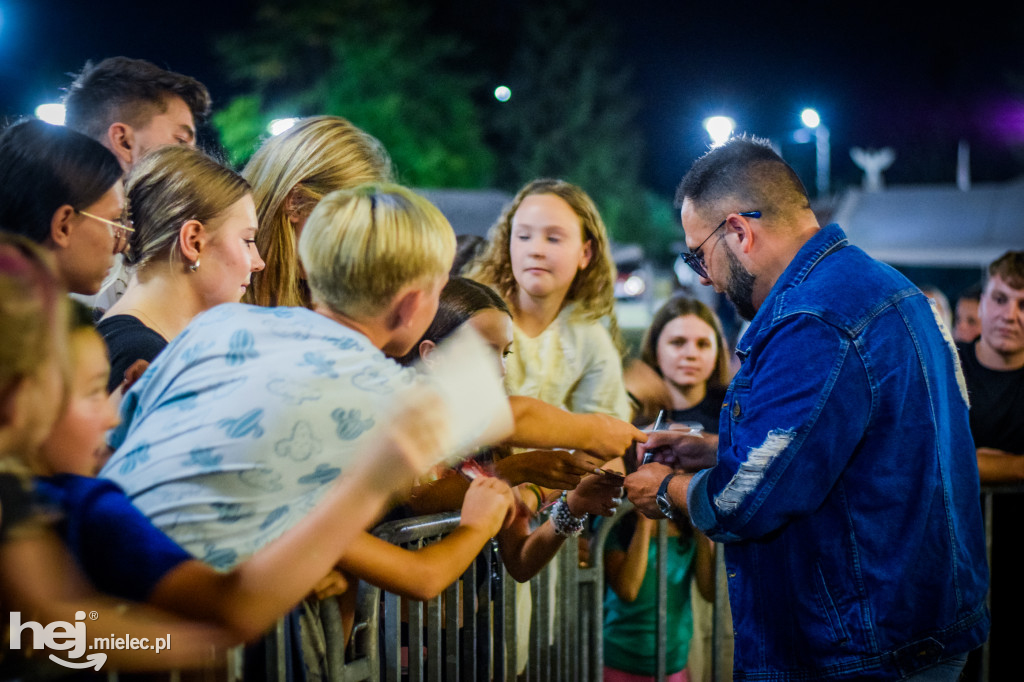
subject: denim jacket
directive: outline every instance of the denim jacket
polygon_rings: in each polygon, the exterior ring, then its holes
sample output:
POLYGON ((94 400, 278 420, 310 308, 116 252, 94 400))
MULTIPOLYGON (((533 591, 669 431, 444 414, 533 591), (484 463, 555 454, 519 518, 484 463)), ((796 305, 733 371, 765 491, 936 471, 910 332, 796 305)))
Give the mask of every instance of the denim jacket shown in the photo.
POLYGON ((898 679, 935 662, 980 646, 987 636, 989 621, 985 600, 988 580, 975 451, 968 423, 966 393, 951 337, 939 324, 928 299, 902 275, 850 245, 840 227, 829 224, 808 241, 775 284, 736 350, 744 364, 728 389, 721 415, 717 466, 693 477, 687 501, 694 525, 723 544, 734 623, 736 680, 898 679))

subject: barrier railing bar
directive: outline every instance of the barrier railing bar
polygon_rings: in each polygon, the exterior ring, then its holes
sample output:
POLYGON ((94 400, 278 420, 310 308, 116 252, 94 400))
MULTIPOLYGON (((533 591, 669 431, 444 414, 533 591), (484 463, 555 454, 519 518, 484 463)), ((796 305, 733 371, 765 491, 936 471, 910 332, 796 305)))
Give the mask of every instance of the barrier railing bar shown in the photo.
MULTIPOLYGON (((424 682, 425 678, 423 655, 423 636, 424 630, 423 603, 414 601, 403 600, 406 614, 406 627, 408 632, 406 654, 406 667, 408 671, 408 682, 424 682)), ((437 652, 437 648, 432 651, 437 652)))
POLYGON ((659 520, 656 525, 657 529, 657 544, 656 577, 657 581, 656 654, 656 681, 664 682, 667 673, 666 668, 667 638, 667 596, 668 592, 667 579, 667 567, 668 549, 667 520, 659 520))
MULTIPOLYGON (((433 682, 451 678, 443 677, 441 666, 445 663, 441 656, 444 649, 441 645, 441 639, 443 628, 441 624, 441 598, 437 597, 426 602, 427 616, 425 627, 427 635, 427 654, 426 677, 429 682, 433 682)), ((459 582, 457 581, 447 589, 445 593, 454 591, 458 600, 459 582)), ((416 657, 423 658, 422 650, 416 648, 416 657)), ((408 601, 409 605, 417 605, 424 606, 420 602, 408 601)), ((446 603, 458 605, 458 601, 446 603)), ((413 653, 412 647, 410 647, 410 657, 413 653)), ((413 623, 408 626, 413 629, 413 623)))
MULTIPOLYGON (((399 596, 385 592, 383 607, 384 633, 385 641, 400 642, 400 619, 399 596)), ((384 657, 385 675, 386 682, 400 682, 401 672, 400 647, 391 647, 385 649, 387 655, 384 657)))
POLYGON ((478 634, 476 630, 476 607, 473 588, 476 583, 476 561, 473 561, 455 584, 444 592, 444 603, 446 628, 452 631, 452 637, 446 638, 448 648, 444 655, 449 661, 448 674, 456 676, 444 678, 451 680, 474 680, 476 673, 476 648, 473 644, 478 634), (462 619, 462 646, 456 647, 459 642, 459 623, 462 619))
POLYGON ((497 601, 495 612, 495 620, 502 624, 503 635, 496 646, 500 646, 502 652, 500 656, 496 655, 496 659, 501 665, 501 670, 497 671, 496 677, 499 682, 511 682, 517 678, 517 661, 518 639, 516 616, 517 610, 517 598, 516 593, 517 583, 512 580, 503 569, 500 573, 501 585, 500 589, 501 599, 497 601))

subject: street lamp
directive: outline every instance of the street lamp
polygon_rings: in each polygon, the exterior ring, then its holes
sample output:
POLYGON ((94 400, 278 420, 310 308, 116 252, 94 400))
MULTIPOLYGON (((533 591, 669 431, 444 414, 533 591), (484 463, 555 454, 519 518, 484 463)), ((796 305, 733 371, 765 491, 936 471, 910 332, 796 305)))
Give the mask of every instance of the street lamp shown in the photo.
POLYGON ((704 120, 703 124, 712 141, 712 146, 719 146, 725 143, 731 136, 735 128, 735 123, 732 118, 725 116, 713 116, 704 120))
POLYGON ((38 106, 35 110, 36 117, 48 123, 55 125, 64 125, 65 119, 65 108, 63 104, 57 103, 46 103, 38 106))
POLYGON ((267 127, 268 132, 273 136, 279 135, 292 127, 298 122, 299 118, 289 117, 290 118, 273 119, 267 127))
POLYGON ((818 196, 822 197, 828 194, 830 189, 830 136, 829 129, 821 122, 820 115, 813 108, 805 108, 800 115, 801 121, 806 128, 794 132, 794 139, 798 142, 810 142, 810 134, 814 134, 816 149, 816 187, 818 196))

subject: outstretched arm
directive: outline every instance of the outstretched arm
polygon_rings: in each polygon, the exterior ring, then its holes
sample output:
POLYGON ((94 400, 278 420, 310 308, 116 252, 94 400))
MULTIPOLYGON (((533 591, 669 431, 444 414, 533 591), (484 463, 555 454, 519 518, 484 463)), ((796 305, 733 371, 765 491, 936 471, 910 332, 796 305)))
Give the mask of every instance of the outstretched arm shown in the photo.
MULTIPOLYGON (((40 530, 7 540, 0 551, 0 593, 8 610, 21 612, 22 622, 31 620, 44 624, 72 620, 76 612, 97 613, 97 619, 84 621, 87 638, 111 633, 138 638, 148 638, 150 642, 170 637, 174 645, 158 654, 153 650, 112 649, 104 652, 110 668, 139 671, 208 667, 222 662, 222 651, 238 641, 231 632, 211 624, 186 621, 150 607, 111 598, 97 593, 78 571, 74 560, 57 537, 48 530, 40 530)), ((53 651, 54 656, 73 661, 71 651, 53 651)))
MULTIPOLYGON (((362 530, 373 523, 393 492, 408 488, 414 479, 444 455, 447 438, 447 419, 439 403, 423 396, 405 409, 359 459, 356 468, 339 479, 325 497, 302 521, 230 572, 221 574, 200 561, 187 561, 169 572, 155 587, 149 602, 191 617, 212 620, 233 629, 241 639, 250 639, 260 634, 301 599, 342 559, 363 553, 358 550, 374 539, 362 530)), ((510 502, 498 490, 471 496, 479 510, 470 513, 472 529, 461 532, 451 544, 474 542, 484 543, 478 537, 492 526, 497 515, 499 525, 510 502), (482 497, 498 499, 489 505, 477 499, 482 497)))
MULTIPOLYGON (((511 527, 497 535, 498 543, 504 565, 511 576, 518 582, 524 582, 532 578, 551 560, 561 547, 566 538, 555 533, 553 522, 549 519, 531 533, 529 529, 529 511, 517 515, 511 527)), ((566 495, 570 513, 578 517, 588 514, 611 515, 622 495, 621 480, 610 476, 591 475, 584 478, 578 487, 566 495)))
POLYGON ((981 484, 1018 483, 1024 480, 1024 456, 992 448, 983 448, 977 448, 977 457, 981 484))
MULTIPOLYGON (((554 490, 570 490, 575 488, 585 476, 606 464, 606 460, 583 451, 551 450, 531 450, 512 454, 497 460, 493 467, 495 475, 512 486, 530 483, 554 490)), ((470 481, 461 475, 447 475, 437 480, 414 488, 407 502, 416 514, 424 515, 454 510, 460 506, 470 481)))
POLYGON ((585 450, 606 460, 622 455, 634 441, 641 442, 646 441, 646 434, 629 423, 604 414, 578 414, 564 410, 537 399, 521 396, 511 396, 510 400, 515 422, 515 432, 505 442, 518 447, 543 449, 556 448, 569 448, 585 450))
POLYGON ((463 503, 460 524, 454 531, 437 542, 417 550, 408 550, 398 547, 364 532, 345 554, 339 565, 345 571, 372 584, 405 597, 420 600, 427 600, 437 596, 460 576, 480 552, 488 540, 496 535, 505 523, 511 512, 513 501, 511 489, 504 482, 494 478, 478 478, 470 485, 463 503))

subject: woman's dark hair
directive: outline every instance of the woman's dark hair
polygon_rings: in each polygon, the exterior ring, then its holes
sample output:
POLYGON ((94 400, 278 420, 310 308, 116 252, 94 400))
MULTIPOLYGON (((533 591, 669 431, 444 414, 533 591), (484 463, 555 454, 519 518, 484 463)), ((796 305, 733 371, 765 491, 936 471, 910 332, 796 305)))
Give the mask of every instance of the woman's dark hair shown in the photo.
POLYGON ((729 362, 728 358, 729 352, 720 322, 712 310, 701 301, 682 294, 669 299, 656 312, 641 344, 641 360, 662 376, 657 359, 658 341, 665 326, 671 321, 682 316, 693 315, 705 322, 714 330, 718 346, 715 367, 708 381, 708 388, 723 388, 728 385, 729 362))
POLYGON ((97 201, 121 179, 122 170, 115 156, 95 140, 67 128, 32 119, 15 124, 0 135, 0 228, 26 237, 41 245, 49 238, 52 216, 62 205, 69 205, 78 210, 84 209, 97 201))
POLYGON ((419 347, 423 340, 427 340, 438 343, 447 337, 474 315, 484 310, 495 309, 511 316, 508 306, 494 290, 485 285, 463 277, 454 277, 449 280, 440 293, 438 310, 428 329, 407 355, 397 359, 399 363, 408 366, 419 358, 419 347))
POLYGON ((456 235, 456 253, 450 273, 450 277, 458 277, 467 265, 479 257, 483 252, 487 245, 487 241, 485 237, 478 235, 468 234, 456 235))

